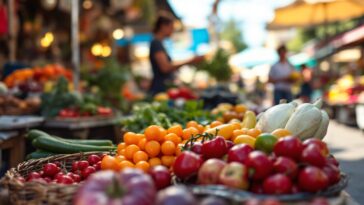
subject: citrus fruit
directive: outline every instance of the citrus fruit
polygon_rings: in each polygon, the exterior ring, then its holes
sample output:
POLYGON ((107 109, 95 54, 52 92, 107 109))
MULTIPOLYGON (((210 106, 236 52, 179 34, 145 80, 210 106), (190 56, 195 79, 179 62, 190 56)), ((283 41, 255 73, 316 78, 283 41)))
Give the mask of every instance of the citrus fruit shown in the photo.
POLYGON ((124 134, 123 139, 126 145, 137 144, 139 140, 137 136, 134 132, 128 132, 124 134))
POLYGON ((163 129, 165 128, 160 128, 160 132, 158 136, 158 140, 159 142, 163 142, 165 139, 166 134, 167 136, 167 130, 163 129))
POLYGON ((125 160, 121 162, 118 164, 118 169, 121 170, 127 168, 133 168, 134 166, 135 165, 131 162, 127 160, 125 160))
POLYGON ((191 136, 195 136, 195 135, 199 134, 199 130, 197 128, 193 127, 188 127, 190 128, 187 128, 183 130, 183 134, 182 138, 185 140, 191 139, 190 138, 191 136))
POLYGON ((145 150, 145 146, 147 142, 146 138, 141 138, 143 139, 140 139, 138 143, 138 147, 142 150, 145 150))
POLYGON ((155 141, 150 141, 145 144, 145 151, 147 152, 150 157, 156 157, 160 152, 160 146, 159 142, 155 141))
POLYGON ((101 169, 104 170, 117 170, 118 168, 118 162, 116 158, 112 156, 107 155, 103 157, 101 161, 101 169))
POLYGON ((222 122, 216 120, 210 123, 210 128, 213 128, 223 124, 222 122))
POLYGON ((149 157, 148 157, 147 153, 146 153, 143 151, 138 151, 134 154, 133 158, 133 162, 136 163, 140 161, 147 161, 149 157))
POLYGON ((144 132, 145 138, 146 136, 147 141, 156 140, 160 139, 159 138, 160 132, 160 127, 155 125, 150 125, 152 126, 147 127, 144 132))
POLYGON ((274 146, 277 141, 277 138, 273 135, 265 133, 263 133, 256 138, 255 149, 260 150, 268 154, 272 152, 274 146))
POLYGON ((257 137, 261 134, 261 130, 255 128, 251 128, 253 129, 249 129, 247 132, 247 135, 249 135, 256 138, 257 137))
POLYGON ((175 125, 173 126, 169 128, 168 128, 167 132, 168 134, 173 133, 180 137, 182 137, 183 133, 183 130, 181 125, 175 125))
POLYGON ((161 146, 161 150, 164 155, 173 155, 176 151, 176 144, 175 146, 174 142, 170 141, 165 141, 161 146))
POLYGON ((134 154, 138 151, 140 151, 140 148, 136 145, 129 145, 125 148, 125 151, 124 155, 126 159, 131 160, 133 159, 134 154))
POLYGON ((173 133, 171 133, 167 134, 164 138, 165 138, 165 141, 171 141, 176 145, 178 145, 182 141, 180 137, 173 133))
POLYGON ((153 166, 151 167, 155 166, 163 164, 162 163, 160 159, 156 157, 154 158, 149 159, 148 163, 151 165, 149 166, 153 166))
POLYGON ((161 157, 162 164, 167 167, 171 167, 173 164, 175 160, 175 156, 167 156, 165 155, 161 157))
POLYGON ((139 162, 135 164, 135 168, 137 168, 143 170, 145 172, 147 172, 149 170, 150 166, 150 164, 148 162, 144 161, 139 161, 139 162))

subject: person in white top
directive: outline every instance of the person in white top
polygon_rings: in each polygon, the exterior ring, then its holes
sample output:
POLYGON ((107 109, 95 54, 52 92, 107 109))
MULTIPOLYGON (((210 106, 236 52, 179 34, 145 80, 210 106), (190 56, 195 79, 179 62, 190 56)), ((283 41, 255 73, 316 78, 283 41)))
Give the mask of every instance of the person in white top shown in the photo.
POLYGON ((273 84, 274 86, 274 105, 279 104, 280 99, 286 99, 288 102, 292 100, 292 94, 291 89, 293 81, 291 77, 291 75, 294 70, 293 66, 289 63, 286 56, 287 52, 286 46, 282 45, 277 50, 279 57, 279 61, 272 66, 269 73, 269 82, 273 84))

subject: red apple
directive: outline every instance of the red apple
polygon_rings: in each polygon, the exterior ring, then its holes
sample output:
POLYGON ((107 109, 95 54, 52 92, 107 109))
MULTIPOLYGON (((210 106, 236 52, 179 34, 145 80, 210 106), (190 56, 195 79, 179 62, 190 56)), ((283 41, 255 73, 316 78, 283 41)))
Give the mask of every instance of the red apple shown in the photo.
POLYGON ((206 161, 205 161, 201 167, 200 168, 198 174, 198 182, 201 184, 217 184, 219 180, 219 176, 222 170, 226 165, 226 162, 223 161, 219 159, 210 159, 206 161))
POLYGON ((326 159, 322 151, 320 151, 320 149, 318 145, 314 144, 310 144, 302 151, 301 158, 301 162, 306 163, 307 163, 314 166, 321 167, 325 166, 326 162, 326 159))
POLYGON ((296 177, 298 168, 296 162, 289 158, 285 157, 278 157, 275 161, 273 165, 273 168, 276 173, 281 173, 286 175, 293 179, 296 177))
POLYGON ((289 177, 283 174, 275 174, 265 179, 263 185, 264 192, 267 194, 289 194, 291 191, 292 187, 292 183, 289 177))
POLYGON ((262 194, 264 193, 263 186, 260 182, 253 182, 250 187, 250 191, 257 194, 262 194))
POLYGON ((169 171, 165 166, 160 165, 152 167, 149 171, 149 174, 152 178, 157 189, 159 190, 169 186, 171 183, 171 175, 169 171))
POLYGON ((305 140, 303 143, 304 148, 308 147, 309 145, 313 144, 317 145, 323 154, 324 156, 328 156, 329 154, 329 150, 325 142, 324 142, 319 139, 314 138, 310 138, 310 139, 305 140))
POLYGON ((261 151, 254 151, 250 153, 247 160, 246 159, 246 164, 249 168, 253 170, 252 178, 255 180, 262 180, 269 176, 273 170, 273 164, 266 154, 261 151))
POLYGON ((227 152, 228 151, 227 146, 225 140, 222 136, 218 136, 213 139, 208 141, 205 141, 202 145, 201 153, 205 159, 216 158, 220 158, 224 156, 227 152))
POLYGON ((301 158, 300 157, 303 147, 302 143, 299 138, 290 136, 291 137, 286 137, 280 138, 274 147, 274 152, 276 156, 282 156, 289 157, 297 161, 301 158))
POLYGON ((231 140, 226 140, 227 149, 229 150, 235 145, 234 142, 230 141, 231 140))
POLYGON ((329 181, 329 180, 326 174, 320 169, 316 167, 312 166, 308 166, 301 170, 298 177, 298 185, 300 189, 301 190, 309 192, 317 192, 323 190, 328 187, 329 181))
POLYGON ((197 154, 201 154, 202 146, 203 145, 199 142, 195 142, 193 145, 192 144, 191 151, 197 154))
POLYGON ((238 162, 244 164, 245 164, 248 157, 251 151, 252 152, 254 150, 252 147, 246 144, 240 144, 233 146, 228 152, 228 156, 227 161, 230 162, 238 162))
POLYGON ((339 182, 341 177, 339 168, 332 164, 329 164, 322 168, 322 169, 328 177, 329 181, 329 185, 333 185, 339 182))
POLYGON ((242 164, 235 162, 231 162, 224 167, 221 172, 219 178, 220 183, 225 185, 229 187, 235 188, 242 189, 246 190, 247 189, 249 185, 248 178, 248 170, 246 166, 242 164))

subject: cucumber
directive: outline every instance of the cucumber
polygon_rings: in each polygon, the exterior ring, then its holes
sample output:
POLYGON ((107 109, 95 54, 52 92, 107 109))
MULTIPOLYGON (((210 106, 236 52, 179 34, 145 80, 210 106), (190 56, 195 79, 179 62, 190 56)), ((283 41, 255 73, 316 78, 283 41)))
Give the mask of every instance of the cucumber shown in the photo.
POLYGON ((33 140, 37 138, 38 136, 46 134, 47 136, 48 134, 44 132, 39 130, 33 129, 34 130, 30 130, 26 136, 26 138, 32 141, 33 140))
POLYGON ((33 140, 42 135, 45 135, 56 138, 59 140, 60 140, 74 144, 95 145, 93 146, 111 146, 113 145, 111 140, 95 139, 88 140, 76 139, 67 139, 56 136, 51 136, 47 133, 39 130, 32 130, 30 131, 29 131, 26 137, 30 140, 33 140))
POLYGON ((42 150, 37 150, 31 153, 26 156, 26 160, 33 159, 37 159, 44 158, 55 155, 55 153, 50 152, 42 150))
POLYGON ((56 136, 51 135, 53 136, 50 137, 54 137, 60 140, 74 144, 95 145, 93 146, 112 146, 113 144, 111 140, 93 139, 73 139, 63 138, 56 136))
POLYGON ((48 135, 41 135, 32 141, 33 146, 39 149, 40 149, 56 153, 65 154, 84 152, 99 151, 101 152, 106 151, 110 151, 115 150, 115 147, 109 146, 98 146, 88 145, 74 144, 60 140, 57 139, 48 135))

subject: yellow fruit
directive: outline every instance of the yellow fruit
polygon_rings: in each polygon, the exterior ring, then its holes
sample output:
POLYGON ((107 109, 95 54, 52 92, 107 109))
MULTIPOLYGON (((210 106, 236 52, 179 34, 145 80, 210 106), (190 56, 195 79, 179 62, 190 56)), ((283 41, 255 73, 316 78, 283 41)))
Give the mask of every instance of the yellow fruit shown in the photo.
POLYGON ((255 143, 256 139, 253 137, 248 135, 239 135, 241 136, 237 136, 234 141, 234 144, 247 144, 251 146, 253 148, 255 147, 255 143))
POLYGON ((278 138, 278 139, 284 137, 289 136, 293 135, 292 134, 289 130, 280 128, 275 130, 271 133, 271 134, 278 138))
POLYGON ((212 128, 211 128, 205 131, 205 133, 207 133, 215 135, 217 132, 217 135, 224 137, 226 140, 230 139, 233 135, 233 131, 235 130, 235 126, 232 124, 223 124, 216 127, 212 128))

